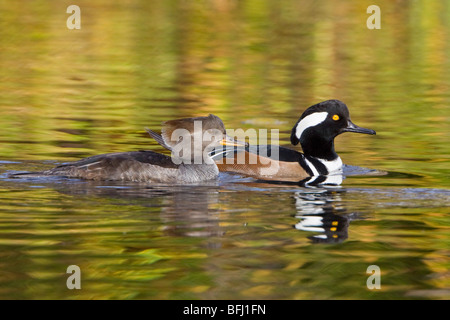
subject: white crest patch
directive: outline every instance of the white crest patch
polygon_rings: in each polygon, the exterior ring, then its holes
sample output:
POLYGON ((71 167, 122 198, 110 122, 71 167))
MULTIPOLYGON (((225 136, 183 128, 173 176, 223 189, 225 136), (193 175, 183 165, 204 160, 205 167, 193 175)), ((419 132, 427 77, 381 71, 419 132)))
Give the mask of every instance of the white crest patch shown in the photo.
POLYGON ((323 122, 327 118, 328 114, 328 112, 316 112, 307 116, 301 120, 298 124, 296 128, 296 137, 300 140, 301 137, 304 131, 309 128, 317 125, 323 122))

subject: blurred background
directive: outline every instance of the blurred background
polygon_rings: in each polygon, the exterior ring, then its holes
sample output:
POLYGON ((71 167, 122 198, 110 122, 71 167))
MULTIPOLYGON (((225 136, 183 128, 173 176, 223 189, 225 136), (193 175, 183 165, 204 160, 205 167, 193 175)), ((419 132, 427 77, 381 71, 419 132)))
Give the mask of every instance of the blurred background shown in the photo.
POLYGON ((76 183, 63 190, 43 182, 22 184, 4 179, 1 184, 0 231, 0 298, 221 298, 281 298, 448 298, 448 215, 450 179, 450 2, 446 0, 363 0, 359 1, 327 0, 189 0, 58 1, 38 0, 34 1, 0 1, 0 159, 2 178, 7 170, 34 170, 96 154, 145 149, 164 151, 144 131, 145 126, 158 131, 163 120, 214 113, 222 118, 227 128, 280 129, 280 144, 288 146, 291 128, 308 106, 329 99, 339 99, 348 104, 353 123, 377 131, 377 136, 345 134, 336 138, 336 150, 345 163, 390 172, 389 177, 351 178, 344 181, 345 192, 311 196, 269 189, 233 186, 193 189, 155 190, 150 193, 108 185, 87 190, 76 183), (291 226, 318 205, 334 219, 337 214, 347 222, 337 246, 316 246, 291 226), (79 264, 90 285, 79 292, 66 292, 64 269, 68 264, 79 264), (382 264, 384 291, 378 294, 365 289, 367 264, 382 264), (81 30, 68 30, 66 8, 74 3, 81 8, 81 30), (381 30, 367 29, 367 7, 376 3, 381 9, 381 30), (346 230, 352 220, 353 233, 346 230))

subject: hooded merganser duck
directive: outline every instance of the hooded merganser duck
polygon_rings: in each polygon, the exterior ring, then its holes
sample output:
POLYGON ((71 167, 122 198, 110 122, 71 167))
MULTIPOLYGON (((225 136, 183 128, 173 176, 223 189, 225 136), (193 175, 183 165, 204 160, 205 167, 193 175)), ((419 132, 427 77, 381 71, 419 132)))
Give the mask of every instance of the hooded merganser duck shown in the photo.
POLYGON ((219 117, 211 114, 207 117, 201 117, 187 118, 163 122, 161 136, 146 128, 149 134, 156 139, 159 144, 172 151, 172 157, 162 154, 147 150, 104 154, 93 156, 74 162, 63 164, 49 170, 39 172, 14 174, 13 177, 28 176, 60 176, 93 180, 107 180, 164 183, 193 183, 217 178, 219 171, 215 162, 211 159, 209 153, 217 146, 233 146, 246 145, 227 136, 223 122, 219 117))
MULTIPOLYGON (((375 135, 375 130, 362 128, 352 123, 347 106, 339 100, 327 100, 309 107, 302 115, 293 128, 290 139, 293 145, 301 144, 304 154, 285 147, 269 145, 247 146, 244 152, 242 148, 236 149, 232 155, 228 154, 227 158, 218 158, 216 162, 220 171, 229 172, 234 172, 262 180, 294 181, 311 180, 311 177, 323 177, 342 174, 342 161, 335 151, 334 144, 334 138, 343 132, 351 132, 375 135)), ((321 178, 315 181, 321 183, 321 178)))

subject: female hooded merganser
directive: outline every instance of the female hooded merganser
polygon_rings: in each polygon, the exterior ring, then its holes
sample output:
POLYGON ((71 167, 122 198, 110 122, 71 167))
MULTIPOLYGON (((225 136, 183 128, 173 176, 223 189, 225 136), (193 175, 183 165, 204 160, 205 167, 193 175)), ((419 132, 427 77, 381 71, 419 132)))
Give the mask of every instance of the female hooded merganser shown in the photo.
POLYGON ((221 145, 228 146, 246 146, 226 135, 224 124, 220 118, 212 114, 207 117, 197 117, 174 120, 163 122, 162 137, 147 128, 148 133, 153 137, 163 146, 172 151, 172 157, 151 151, 137 151, 103 154, 90 157, 74 162, 64 164, 45 171, 12 175, 16 177, 25 176, 60 176, 93 180, 108 180, 165 183, 193 183, 217 178, 219 171, 209 154, 214 148, 221 145))
MULTIPOLYGON (((354 132, 375 135, 375 130, 362 128, 352 123, 347 106, 339 100, 326 100, 310 107, 305 111, 292 129, 291 140, 292 145, 301 144, 304 154, 285 147, 267 145, 247 146, 242 157, 242 149, 236 149, 234 154, 230 157, 216 160, 220 171, 237 173, 263 180, 296 181, 301 181, 305 179, 311 181, 311 177, 322 177, 341 174, 343 164, 341 159, 334 150, 334 138, 343 132, 354 132)), ((316 179, 315 183, 321 183, 321 179, 316 179)))

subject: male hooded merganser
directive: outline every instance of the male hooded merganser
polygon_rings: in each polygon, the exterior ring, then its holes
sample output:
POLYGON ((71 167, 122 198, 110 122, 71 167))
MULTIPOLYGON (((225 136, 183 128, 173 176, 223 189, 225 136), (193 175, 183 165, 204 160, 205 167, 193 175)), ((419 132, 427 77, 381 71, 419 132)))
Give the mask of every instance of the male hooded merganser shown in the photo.
POLYGON ((211 114, 207 117, 197 117, 174 120, 163 122, 162 132, 161 136, 148 129, 148 133, 153 137, 163 146, 172 151, 172 157, 151 151, 137 151, 103 154, 90 157, 74 162, 64 164, 45 171, 12 175, 16 177, 25 176, 60 176, 93 180, 108 180, 165 183, 193 183, 217 178, 219 171, 209 154, 214 148, 221 145, 228 146, 246 145, 227 136, 223 122, 219 117, 211 114))
MULTIPOLYGON (((305 111, 292 129, 291 140, 292 145, 301 144, 304 154, 285 147, 268 145, 246 146, 243 157, 239 158, 240 153, 242 157, 242 149, 237 149, 231 157, 216 160, 220 171, 237 173, 263 180, 295 181, 310 180, 310 177, 323 177, 342 173, 342 161, 335 151, 334 144, 334 138, 343 132, 354 132, 375 135, 375 130, 362 128, 352 123, 347 106, 339 100, 326 100, 310 107, 305 111)), ((317 178, 316 183, 322 181, 317 178)))

